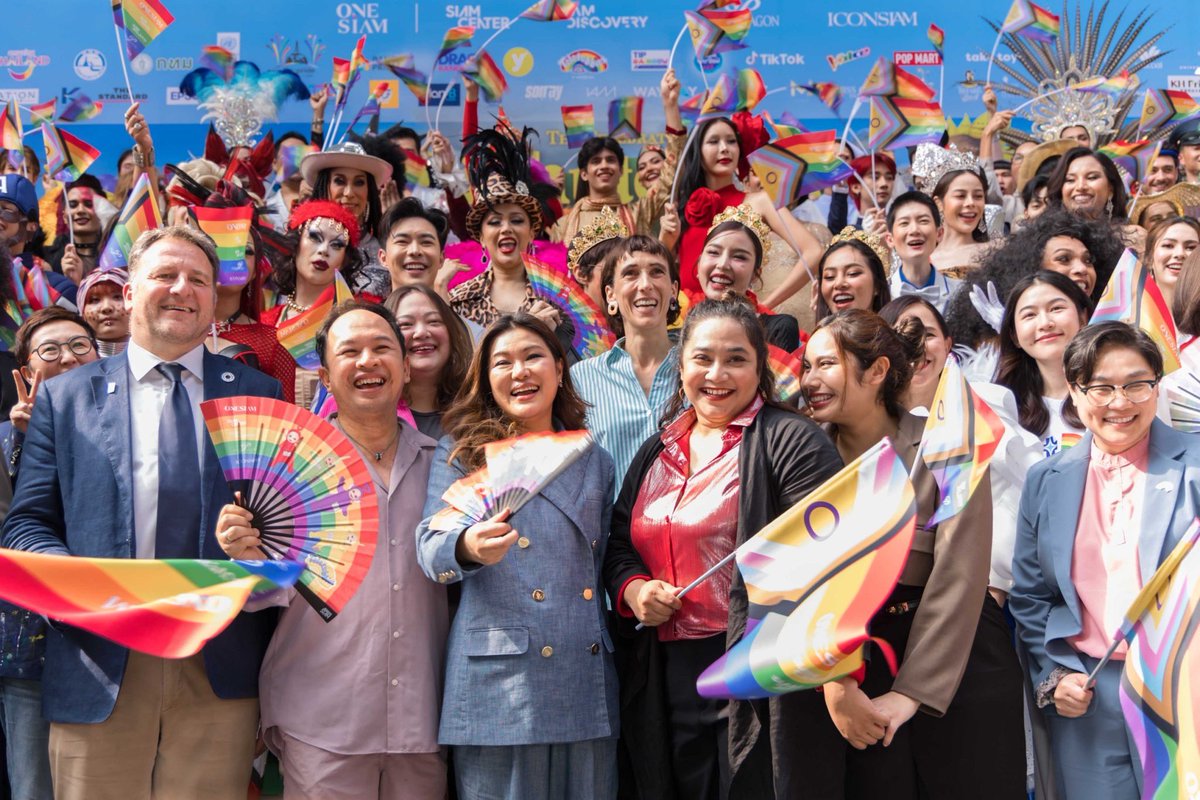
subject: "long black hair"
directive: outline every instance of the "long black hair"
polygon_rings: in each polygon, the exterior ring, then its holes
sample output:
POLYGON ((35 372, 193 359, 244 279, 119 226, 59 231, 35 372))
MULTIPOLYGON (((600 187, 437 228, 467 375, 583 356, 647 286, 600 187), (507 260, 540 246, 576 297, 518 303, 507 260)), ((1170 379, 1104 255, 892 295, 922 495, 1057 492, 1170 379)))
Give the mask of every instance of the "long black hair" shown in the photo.
POLYGON ((740 156, 744 146, 732 121, 725 117, 716 117, 700 123, 693 141, 684 153, 679 168, 678 182, 674 199, 680 214, 681 232, 689 227, 686 216, 683 212, 688 200, 697 189, 706 187, 707 183, 702 154, 703 142, 710 128, 717 123, 723 123, 731 129, 738 141, 740 156))
POLYGON ((1100 164, 1110 188, 1112 206, 1111 219, 1118 221, 1126 220, 1128 215, 1127 209, 1128 197, 1125 187, 1115 164, 1106 154, 1082 146, 1073 148, 1065 153, 1049 177, 1047 188, 1047 200, 1050 205, 1059 208, 1063 207, 1063 192, 1067 174, 1073 162, 1084 157, 1092 157, 1100 164))

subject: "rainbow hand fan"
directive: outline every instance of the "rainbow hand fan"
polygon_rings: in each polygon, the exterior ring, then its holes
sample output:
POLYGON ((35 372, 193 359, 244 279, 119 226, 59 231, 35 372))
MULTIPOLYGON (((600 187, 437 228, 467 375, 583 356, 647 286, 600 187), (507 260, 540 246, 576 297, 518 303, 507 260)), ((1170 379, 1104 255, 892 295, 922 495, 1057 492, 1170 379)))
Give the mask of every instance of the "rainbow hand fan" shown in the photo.
POLYGON ((332 620, 352 597, 368 571, 375 548, 378 525, 377 500, 370 472, 349 440, 330 423, 295 405, 269 398, 238 396, 204 401, 200 407, 226 479, 233 490, 241 493, 241 504, 252 512, 255 526, 260 532, 263 549, 272 559, 301 561, 306 567, 295 587, 325 621, 332 620))
POLYGON ((615 335, 607 328, 603 314, 588 295, 565 273, 531 257, 527 257, 525 263, 527 276, 535 294, 556 305, 572 322, 575 328, 573 345, 581 360, 606 352, 616 341, 615 335))
POLYGON ((1188 372, 1185 378, 1177 384, 1166 386, 1171 424, 1176 430, 1188 433, 1195 433, 1200 432, 1200 381, 1195 374, 1188 372))
POLYGON ((802 370, 802 361, 798 356, 773 345, 768 345, 768 366, 775 378, 778 398, 781 402, 786 402, 799 395, 802 370))

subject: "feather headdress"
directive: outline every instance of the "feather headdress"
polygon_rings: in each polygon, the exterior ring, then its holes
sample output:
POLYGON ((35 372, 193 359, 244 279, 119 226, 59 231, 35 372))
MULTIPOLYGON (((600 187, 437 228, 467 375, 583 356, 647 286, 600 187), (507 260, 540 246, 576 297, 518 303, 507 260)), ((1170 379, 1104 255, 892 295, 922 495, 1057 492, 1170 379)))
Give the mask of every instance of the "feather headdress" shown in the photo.
POLYGON ((473 238, 478 239, 483 217, 497 205, 509 203, 520 205, 529 216, 535 237, 546 225, 543 204, 533 192, 534 184, 529 167, 530 136, 537 132, 525 126, 518 136, 515 131, 502 131, 496 128, 482 129, 464 141, 464 155, 467 171, 475 196, 475 202, 467 217, 467 227, 473 238))
POLYGON ((202 121, 211 120, 218 134, 228 148, 250 147, 262 128, 264 122, 276 119, 279 106, 289 98, 304 100, 310 96, 308 89, 296 73, 287 69, 263 72, 251 61, 237 61, 229 78, 203 67, 186 74, 180 84, 180 91, 198 101, 198 106, 205 112, 202 121))

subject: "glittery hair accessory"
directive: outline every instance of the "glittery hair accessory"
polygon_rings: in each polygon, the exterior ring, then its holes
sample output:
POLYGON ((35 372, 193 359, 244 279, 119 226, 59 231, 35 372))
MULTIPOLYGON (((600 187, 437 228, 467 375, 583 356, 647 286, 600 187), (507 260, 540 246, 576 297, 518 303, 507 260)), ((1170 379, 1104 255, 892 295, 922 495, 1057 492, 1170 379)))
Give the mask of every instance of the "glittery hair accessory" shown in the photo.
POLYGON ((582 228, 570 242, 567 263, 570 270, 574 272, 584 254, 593 247, 604 241, 616 238, 626 238, 630 233, 610 206, 604 205, 601 209, 598 217, 593 223, 582 228))
POLYGON ((872 250, 879 259, 885 271, 889 269, 891 261, 891 254, 890 250, 879 236, 847 225, 841 232, 832 238, 827 249, 831 249, 840 243, 854 241, 864 244, 872 250))
POLYGON ((320 218, 330 221, 343 234, 347 236, 352 247, 358 247, 360 238, 360 231, 358 223, 351 213, 335 202, 324 200, 310 200, 296 206, 290 215, 287 226, 289 231, 296 230, 302 228, 306 230, 313 220, 320 218))
POLYGON ((279 106, 288 99, 307 100, 310 92, 296 73, 286 69, 261 72, 255 64, 247 61, 237 61, 228 76, 222 76, 204 66, 185 75, 179 89, 184 95, 196 99, 198 107, 205 112, 202 121, 212 121, 216 131, 229 149, 252 146, 262 130, 264 122, 276 119, 279 106))
POLYGON ((762 216, 755 211, 748 203, 744 202, 736 206, 730 206, 714 216, 708 230, 710 234, 716 227, 725 222, 734 221, 746 227, 759 241, 763 254, 763 260, 765 261, 771 246, 769 236, 770 228, 762 216))
POLYGON ((912 161, 912 171, 918 191, 930 196, 944 176, 950 173, 960 171, 969 171, 981 176, 983 172, 975 155, 969 152, 961 151, 954 147, 945 148, 929 143, 923 143, 918 146, 912 161))

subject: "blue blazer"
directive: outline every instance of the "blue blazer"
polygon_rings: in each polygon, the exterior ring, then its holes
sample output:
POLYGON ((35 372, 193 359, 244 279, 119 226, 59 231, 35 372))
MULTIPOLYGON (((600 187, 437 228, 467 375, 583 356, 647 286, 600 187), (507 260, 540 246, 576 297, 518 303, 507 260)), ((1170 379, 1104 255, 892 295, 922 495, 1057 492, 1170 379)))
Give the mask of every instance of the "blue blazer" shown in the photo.
MULTIPOLYGON (((135 558, 131 422, 128 359, 124 354, 91 363, 48 381, 39 392, 25 440, 15 497, 0 542, 4 547, 35 552, 109 558, 135 558)), ((49 722, 92 723, 104 721, 111 714, 125 669, 128 649, 74 627, 58 626, 48 634, 43 683, 43 711, 49 722)), ((271 612, 242 613, 202 651, 212 689, 221 698, 257 697, 257 676, 275 619, 271 612)), ((264 374, 223 357, 204 352, 204 399, 243 395, 282 398, 280 383, 264 374)), ((198 548, 204 559, 226 559, 215 538, 215 523, 221 507, 233 500, 211 443, 206 436, 202 472, 201 525, 198 548)))
MULTIPOLYGON (((1031 468, 1021 496, 1013 567, 1014 583, 1008 603, 1019 625, 1021 638, 1029 653, 1031 678, 1036 688, 1059 666, 1080 672, 1087 672, 1081 656, 1067 641, 1082 631, 1080 604, 1071 576, 1073 550, 1090 458, 1092 435, 1088 434, 1076 445, 1031 468)), ((1200 436, 1179 432, 1156 419, 1152 424, 1138 544, 1139 563, 1143 585, 1187 531, 1200 512, 1200 436)))
POLYGON ((428 518, 446 506, 440 496, 466 472, 458 462, 447 464, 453 440, 443 437, 434 456, 424 516, 417 532, 419 564, 428 577, 441 583, 462 582, 462 594, 449 637, 439 743, 449 745, 518 745, 560 743, 615 737, 618 731, 618 694, 612 642, 606 627, 605 595, 600 574, 609 532, 615 465, 604 449, 594 445, 511 518, 511 524, 520 537, 499 563, 489 566, 459 564, 454 552, 462 531, 430 531, 428 518))

